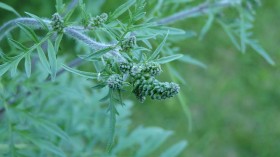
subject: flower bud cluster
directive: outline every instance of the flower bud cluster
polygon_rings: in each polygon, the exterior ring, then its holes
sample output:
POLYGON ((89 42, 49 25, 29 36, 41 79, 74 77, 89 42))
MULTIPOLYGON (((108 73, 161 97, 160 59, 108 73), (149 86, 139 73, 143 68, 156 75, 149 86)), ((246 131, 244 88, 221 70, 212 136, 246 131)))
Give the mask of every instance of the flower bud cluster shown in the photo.
POLYGON ((131 70, 133 66, 133 64, 131 63, 124 62, 120 63, 119 67, 121 72, 124 73, 129 73, 131 70))
POLYGON ((144 67, 142 71, 146 73, 148 73, 152 76, 156 76, 160 74, 162 71, 160 64, 153 62, 147 62, 149 63, 145 63, 143 67, 144 67))
POLYGON ((125 39, 122 41, 121 42, 121 46, 120 44, 121 48, 121 52, 122 51, 126 52, 132 49, 136 46, 136 37, 134 36, 130 36, 130 37, 125 39))
POLYGON ((180 88, 178 84, 171 82, 172 83, 166 82, 161 82, 157 80, 153 77, 147 77, 143 76, 141 77, 136 79, 135 83, 134 81, 134 86, 133 93, 136 95, 137 99, 141 102, 143 102, 148 95, 149 97, 150 95, 151 99, 162 100, 173 97, 174 95, 178 94, 180 88))
POLYGON ((145 63, 138 65, 134 65, 130 63, 120 63, 119 68, 120 66, 120 71, 123 73, 128 73, 131 77, 132 78, 131 83, 132 83, 134 88, 133 91, 137 98, 140 102, 144 102, 144 101, 148 95, 152 99, 161 100, 166 99, 172 97, 178 93, 180 88, 178 84, 171 82, 172 83, 166 82, 161 82, 154 78, 162 72, 160 65, 160 64, 153 62, 147 62, 149 63, 145 63))
POLYGON ((107 79, 107 83, 108 87, 114 90, 118 90, 121 89, 122 85, 123 85, 123 81, 122 77, 118 74, 114 74, 112 75, 107 79))
POLYGON ((108 19, 108 17, 107 13, 103 13, 100 15, 95 16, 97 17, 92 18, 90 22, 90 26, 94 27, 98 27, 102 25, 101 24, 105 23, 108 19))
POLYGON ((58 32, 62 32, 64 28, 64 22, 61 16, 57 13, 53 14, 52 17, 51 22, 52 20, 51 25, 53 30, 58 32))

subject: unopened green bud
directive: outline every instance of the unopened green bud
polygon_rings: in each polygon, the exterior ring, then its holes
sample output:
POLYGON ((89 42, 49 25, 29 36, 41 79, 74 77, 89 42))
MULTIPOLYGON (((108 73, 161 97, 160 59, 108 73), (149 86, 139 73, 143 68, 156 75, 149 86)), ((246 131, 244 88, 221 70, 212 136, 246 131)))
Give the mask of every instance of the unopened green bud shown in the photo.
POLYGON ((123 85, 123 81, 121 76, 117 74, 114 74, 112 75, 108 78, 107 83, 108 87, 115 90, 117 89, 121 89, 122 85, 123 85))
POLYGON ((129 36, 131 37, 127 38, 122 41, 121 42, 121 50, 126 52, 132 49, 136 46, 136 37, 134 36, 129 36))
POLYGON ((59 32, 63 32, 64 26, 64 22, 61 16, 57 13, 53 14, 52 17, 51 22, 52 20, 51 25, 53 30, 59 32))

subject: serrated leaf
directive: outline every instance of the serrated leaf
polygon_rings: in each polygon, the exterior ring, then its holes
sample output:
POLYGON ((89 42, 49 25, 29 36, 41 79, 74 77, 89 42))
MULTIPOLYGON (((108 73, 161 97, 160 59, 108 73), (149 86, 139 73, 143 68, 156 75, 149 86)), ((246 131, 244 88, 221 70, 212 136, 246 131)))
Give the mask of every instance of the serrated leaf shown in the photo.
POLYGON ((57 63, 56 52, 52 43, 49 39, 48 41, 48 57, 50 65, 51 75, 51 79, 54 80, 56 76, 57 67, 57 63))
POLYGON ((34 31, 25 25, 21 23, 17 23, 17 24, 20 28, 21 29, 25 32, 25 34, 29 36, 34 42, 39 43, 39 40, 37 36, 34 31))
POLYGON ((110 93, 110 100, 108 108, 110 122, 109 120, 109 127, 110 131, 109 136, 107 147, 107 151, 111 151, 112 147, 114 143, 115 132, 116 122, 116 117, 118 114, 118 113, 115 106, 113 99, 113 92, 110 88, 109 95, 110 93))
POLYGON ((160 157, 177 157, 184 149, 187 145, 187 142, 185 141, 180 141, 180 142, 176 144, 169 148, 160 155, 160 157))
POLYGON ((24 63, 25 67, 25 71, 28 78, 31 76, 31 54, 29 53, 28 52, 25 56, 25 65, 24 63))
POLYGON ((37 48, 37 50, 40 61, 43 66, 43 67, 50 75, 51 72, 49 63, 45 54, 43 50, 39 45, 37 48))
POLYGON ((160 44, 150 57, 148 60, 149 61, 150 61, 156 58, 162 49, 167 39, 169 32, 168 30, 168 32, 161 43, 160 44))
POLYGON ((12 46, 16 48, 25 52, 28 51, 28 48, 23 45, 19 42, 10 38, 8 39, 11 45, 12 46))
POLYGON ((46 23, 39 17, 35 15, 28 12, 26 12, 24 13, 35 19, 41 24, 44 29, 48 31, 49 29, 46 23))
POLYGON ((15 14, 19 17, 22 17, 20 15, 15 9, 8 5, 2 2, 0 2, 0 8, 1 8, 14 13, 15 14))
POLYGON ((184 56, 185 55, 179 54, 175 54, 177 55, 172 55, 160 58, 154 61, 160 64, 164 64, 178 59, 184 56))
POLYGON ((249 45, 258 53, 270 64, 273 65, 275 65, 275 62, 273 60, 268 54, 257 42, 258 41, 251 40, 246 42, 249 44, 247 45, 249 45))
POLYGON ((111 17, 112 19, 116 19, 117 18, 130 8, 136 1, 137 0, 130 0, 125 3, 121 5, 112 13, 111 17))
POLYGON ((179 59, 179 60, 183 62, 188 63, 195 65, 196 65, 203 68, 207 68, 207 66, 203 63, 189 56, 184 55, 184 56, 179 59))
POLYGON ((74 69, 63 64, 62 63, 62 67, 66 70, 73 73, 86 78, 91 79, 97 79, 98 76, 99 75, 95 73, 82 71, 74 69))

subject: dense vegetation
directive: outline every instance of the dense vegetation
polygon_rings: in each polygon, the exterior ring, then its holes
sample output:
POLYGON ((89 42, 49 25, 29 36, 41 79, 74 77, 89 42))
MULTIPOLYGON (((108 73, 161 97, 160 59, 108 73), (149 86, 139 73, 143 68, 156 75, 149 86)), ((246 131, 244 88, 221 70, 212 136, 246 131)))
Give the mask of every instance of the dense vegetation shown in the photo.
POLYGON ((230 1, 197 1, 193 2, 188 0, 176 1, 153 0, 146 3, 142 0, 120 1, 107 0, 87 1, 71 6, 75 2, 49 1, 31 1, 25 4, 20 3, 16 0, 10 0, 1 4, 1 27, 9 20, 17 19, 5 3, 13 7, 22 16, 35 19, 35 25, 31 26, 29 22, 15 23, 16 29, 7 31, 8 27, 1 30, 0 90, 1 94, 0 155, 9 156, 169 156, 274 156, 280 153, 278 139, 280 127, 277 123, 278 116, 279 88, 278 82, 279 78, 277 45, 278 37, 277 25, 279 2, 265 2, 259 8, 259 1, 250 0, 215 8, 213 4, 225 3, 230 1), (91 45, 77 37, 72 39, 70 27, 79 25, 90 30, 80 31, 98 41, 111 46, 91 50, 91 45), (170 24, 167 17, 183 10, 189 11, 198 7, 197 13, 170 24), (256 41, 256 37, 273 58, 273 60, 256 41), (112 53, 117 47, 120 55, 112 53), (158 86, 169 92, 160 92, 158 86), (164 27, 149 22, 154 22, 165 25, 164 27), (256 21, 252 21, 252 16, 256 16, 256 21), (272 20, 276 24, 267 24, 272 20), (46 23, 47 32, 42 23, 46 23), (41 21, 34 16, 42 17, 41 21))

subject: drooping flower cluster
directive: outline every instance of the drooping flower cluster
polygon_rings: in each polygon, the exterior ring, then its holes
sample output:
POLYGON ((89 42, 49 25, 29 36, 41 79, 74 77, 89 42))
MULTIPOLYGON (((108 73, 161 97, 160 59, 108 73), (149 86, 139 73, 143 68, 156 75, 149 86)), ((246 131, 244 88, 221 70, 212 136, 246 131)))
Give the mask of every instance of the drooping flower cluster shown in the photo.
POLYGON ((147 98, 145 97, 150 96, 152 100, 153 99, 161 100, 172 97, 177 94, 178 94, 180 88, 178 84, 171 82, 172 83, 166 82, 161 82, 152 77, 140 76, 142 77, 137 78, 134 84, 133 83, 134 87, 133 92, 140 101, 141 102, 142 102, 147 98))
POLYGON ((57 32, 62 32, 64 28, 64 22, 61 16, 57 13, 53 14, 52 17, 51 22, 52 20, 51 25, 53 30, 57 32))
POLYGON ((137 65, 134 65, 130 63, 120 63, 119 68, 120 66, 120 71, 123 73, 129 74, 131 77, 130 83, 132 83, 133 87, 133 91, 132 91, 140 102, 144 102, 144 101, 148 95, 149 96, 153 99, 161 100, 172 97, 178 93, 180 88, 178 84, 171 82, 172 83, 166 82, 161 82, 156 79, 155 76, 159 75, 162 71, 160 65, 157 63, 153 62, 150 62, 141 64, 137 65))
POLYGON ((97 16, 92 18, 90 22, 90 26, 93 27, 99 27, 100 26, 108 20, 108 16, 107 13, 102 13, 101 15, 97 15, 97 16))
POLYGON ((126 52, 132 49, 136 46, 136 37, 134 36, 129 36, 131 37, 124 39, 125 40, 121 41, 120 47, 121 45, 121 51, 122 51, 126 52))

